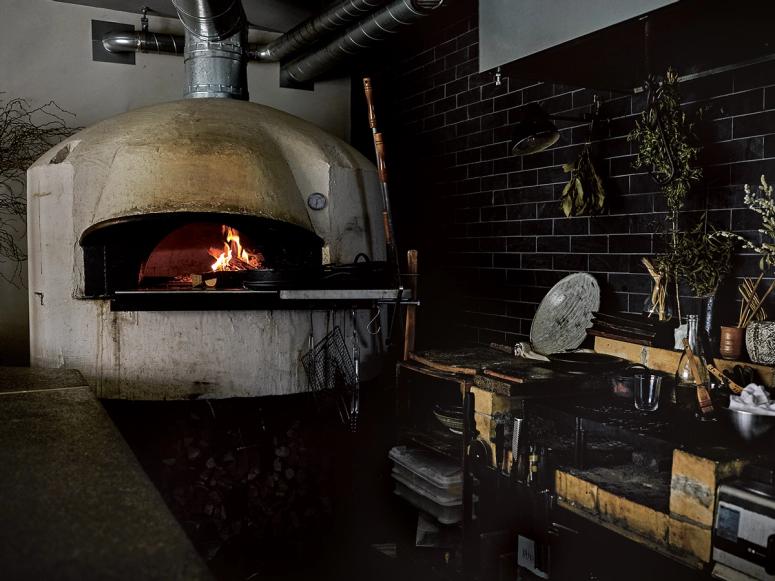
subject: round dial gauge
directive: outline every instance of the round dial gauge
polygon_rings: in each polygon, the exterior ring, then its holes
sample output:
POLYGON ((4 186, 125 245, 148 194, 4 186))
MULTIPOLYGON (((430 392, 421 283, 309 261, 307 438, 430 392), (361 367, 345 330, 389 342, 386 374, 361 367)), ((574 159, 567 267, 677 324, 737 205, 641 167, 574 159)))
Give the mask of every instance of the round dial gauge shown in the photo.
POLYGON ((325 208, 327 204, 327 199, 325 195, 321 193, 316 192, 309 195, 307 202, 309 207, 314 210, 321 210, 325 208))

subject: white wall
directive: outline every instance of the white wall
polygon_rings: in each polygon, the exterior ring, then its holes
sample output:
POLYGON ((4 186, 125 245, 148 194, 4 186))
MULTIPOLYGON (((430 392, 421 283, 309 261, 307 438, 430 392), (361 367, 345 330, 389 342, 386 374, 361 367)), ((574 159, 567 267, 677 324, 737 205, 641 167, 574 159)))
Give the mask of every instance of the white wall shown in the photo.
MULTIPOLYGON (((92 61, 91 36, 91 19, 127 23, 139 26, 139 15, 80 6, 46 0, 0 0, 0 86, 1 98, 25 97, 35 106, 52 101, 76 115, 71 124, 75 126, 87 126, 105 118, 138 107, 182 98, 184 69, 182 57, 137 54, 135 66, 92 61)), ((279 65, 249 63, 248 74, 251 100, 278 108, 310 121, 339 137, 349 140, 350 80, 342 79, 315 84, 314 92, 279 88, 279 65)), ((0 365, 25 364, 29 352, 27 289, 18 289, 0 280, 0 365)), ((150 30, 183 33, 177 21, 151 17, 150 30)))

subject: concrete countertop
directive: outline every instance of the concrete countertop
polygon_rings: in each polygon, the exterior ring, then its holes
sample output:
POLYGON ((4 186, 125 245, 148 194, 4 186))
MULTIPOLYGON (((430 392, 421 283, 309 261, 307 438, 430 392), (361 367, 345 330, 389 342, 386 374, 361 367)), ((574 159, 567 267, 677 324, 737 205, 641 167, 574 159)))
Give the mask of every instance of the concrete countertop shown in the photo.
POLYGON ((145 474, 126 443, 78 372, 71 370, 0 367, 0 544, 0 570, 4 579, 194 580, 211 578, 209 571, 145 474))

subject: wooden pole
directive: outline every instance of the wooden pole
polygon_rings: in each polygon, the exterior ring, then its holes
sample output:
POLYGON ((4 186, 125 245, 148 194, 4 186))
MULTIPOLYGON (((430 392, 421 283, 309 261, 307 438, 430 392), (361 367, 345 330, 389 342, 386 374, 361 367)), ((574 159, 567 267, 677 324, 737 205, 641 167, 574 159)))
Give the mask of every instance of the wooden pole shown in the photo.
MULTIPOLYGON (((416 305, 412 304, 406 306, 406 313, 404 335, 404 341, 403 360, 407 362, 410 353, 414 351, 415 343, 416 305)), ((410 278, 408 284, 412 292, 412 301, 418 301, 418 282, 417 278, 418 272, 418 254, 417 250, 409 250, 407 253, 407 272, 410 278)))

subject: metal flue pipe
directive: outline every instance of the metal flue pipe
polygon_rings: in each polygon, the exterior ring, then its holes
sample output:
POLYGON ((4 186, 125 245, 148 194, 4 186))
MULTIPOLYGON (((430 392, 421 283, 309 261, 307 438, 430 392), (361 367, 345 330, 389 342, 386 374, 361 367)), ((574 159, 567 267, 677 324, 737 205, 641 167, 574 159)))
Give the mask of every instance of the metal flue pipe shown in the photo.
POLYGON ((187 84, 185 96, 190 98, 207 97, 222 97, 248 100, 247 73, 247 20, 240 0, 173 0, 173 4, 185 29, 185 43, 184 56, 187 84))
POLYGON ((337 3, 316 16, 311 17, 269 43, 250 53, 250 59, 265 62, 277 62, 296 55, 303 50, 308 48, 325 37, 360 20, 386 4, 390 0, 344 0, 337 3))
POLYGON ((394 1, 356 25, 352 27, 339 37, 320 49, 299 58, 283 67, 283 74, 297 82, 305 82, 313 80, 343 61, 376 45, 397 33, 404 27, 408 26, 428 15, 443 5, 445 0, 394 0, 394 1))
POLYGON ((164 54, 182 55, 184 50, 184 37, 180 35, 157 33, 146 31, 131 31, 129 32, 110 32, 103 36, 103 45, 106 50, 113 53, 132 52, 138 52, 164 54))
POLYGON ((247 20, 240 0, 171 0, 185 29, 199 38, 218 41, 227 39, 247 26, 247 20))

